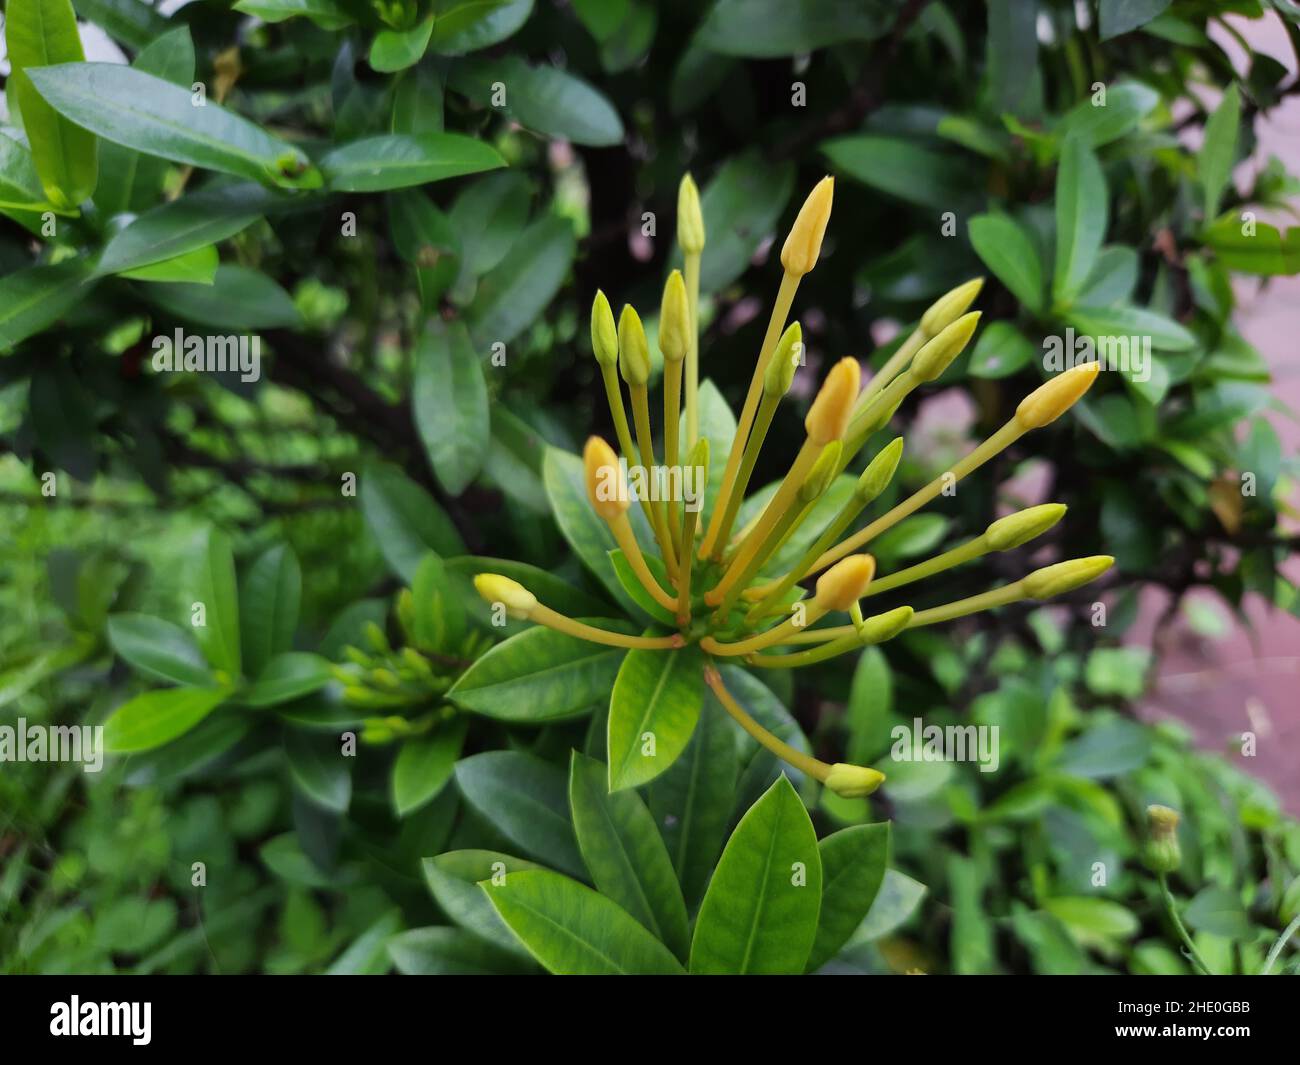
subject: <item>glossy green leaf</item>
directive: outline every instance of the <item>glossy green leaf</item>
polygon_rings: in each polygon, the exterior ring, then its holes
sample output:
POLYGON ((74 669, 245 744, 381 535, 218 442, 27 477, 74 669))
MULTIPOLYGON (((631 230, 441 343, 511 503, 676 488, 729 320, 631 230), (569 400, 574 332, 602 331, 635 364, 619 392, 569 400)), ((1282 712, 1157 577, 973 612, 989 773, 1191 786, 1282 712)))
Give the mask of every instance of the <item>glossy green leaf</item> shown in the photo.
POLYGON ((79 17, 100 27, 114 39, 133 49, 141 49, 166 32, 168 24, 167 18, 152 7, 137 0, 74 0, 74 6, 79 17))
POLYGON ((1218 262, 1230 270, 1265 276, 1300 274, 1300 225, 1283 230, 1267 223, 1252 219, 1249 228, 1237 212, 1229 212, 1206 229, 1202 237, 1215 254, 1218 262))
POLYGON ((1105 898, 1082 896, 1061 896, 1043 900, 1043 908, 1060 920, 1083 945, 1111 939, 1125 939, 1133 937, 1140 929, 1140 923, 1134 914, 1124 905, 1105 898))
POLYGON ((542 472, 546 443, 543 437, 533 426, 514 415, 503 404, 494 404, 490 414, 490 437, 489 452, 485 459, 483 474, 486 480, 497 487, 514 501, 536 514, 550 516, 550 505, 542 479, 542 472))
POLYGON ((457 760, 462 750, 468 725, 464 719, 459 719, 440 727, 430 734, 406 740, 403 744, 394 763, 391 775, 391 792, 394 807, 399 817, 404 817, 436 797, 451 778, 457 760))
POLYGON ((597 890, 623 908, 679 957, 685 959, 689 943, 686 907, 670 857, 648 809, 635 791, 608 792, 606 766, 575 751, 572 756, 569 791, 572 816, 580 851, 597 890))
POLYGON ((465 800, 498 830, 510 843, 549 865, 576 876, 584 876, 584 868, 570 821, 566 779, 562 770, 534 756, 518 751, 489 751, 460 760, 454 770, 457 784, 465 800))
POLYGON ((371 466, 360 476, 359 497, 366 521, 391 569, 408 582, 412 581, 425 554, 431 550, 441 555, 455 555, 464 553, 464 545, 449 517, 431 497, 394 465, 384 463, 371 466))
POLYGON ((968 371, 973 377, 994 379, 1010 376, 1031 363, 1039 351, 1012 323, 1004 321, 994 321, 981 329, 971 355, 968 371))
POLYGON ((330 965, 325 971, 325 975, 382 975, 388 971, 389 965, 386 945, 390 938, 402 928, 402 914, 395 908, 384 913, 364 930, 330 965))
POLYGON ((96 275, 122 274, 150 264, 158 263, 225 240, 244 230, 259 217, 256 212, 220 211, 212 197, 186 197, 161 206, 141 216, 114 236, 105 247, 96 265, 96 275))
POLYGON ((197 725, 229 696, 229 691, 224 689, 179 687, 145 692, 117 708, 104 724, 104 747, 108 753, 128 753, 157 747, 179 737, 197 725))
POLYGON ((531 622, 507 619, 505 626, 495 626, 491 607, 480 598, 471 583, 474 575, 485 572, 502 574, 524 585, 546 606, 572 617, 609 617, 613 612, 610 604, 561 576, 528 564, 512 560, 472 556, 445 559, 446 568, 460 583, 463 604, 469 614, 482 625, 502 635, 513 635, 536 628, 531 622))
POLYGON ((229 713, 209 716, 178 738, 161 747, 133 754, 126 769, 125 782, 132 787, 146 787, 162 785, 182 779, 219 759, 247 735, 254 725, 250 715, 229 713))
POLYGON ((1155 18, 1170 6, 1171 0, 1099 0, 1100 36, 1103 41, 1138 28, 1155 18))
POLYGON ((298 16, 304 17, 324 30, 340 30, 354 22, 345 6, 337 0, 237 0, 233 9, 258 17, 265 22, 274 24, 298 16))
POLYGON ((916 909, 927 890, 924 885, 894 869, 887 869, 875 900, 862 923, 850 938, 849 945, 855 946, 875 941, 892 932, 907 920, 916 909))
POLYGON ((460 55, 486 48, 510 37, 526 22, 533 10, 534 0, 466 0, 445 8, 435 22, 431 50, 440 55, 460 55))
POLYGON ((619 144, 624 138, 623 124, 617 111, 604 94, 582 79, 549 64, 531 65, 516 55, 499 59, 466 61, 452 69, 451 85, 479 105, 502 111, 524 127, 546 137, 559 138, 581 145, 603 147, 619 144), (499 86, 506 87, 503 98, 499 86))
MULTIPOLYGON (((1150 755, 1152 746, 1150 736, 1144 727, 1132 721, 1118 719, 1096 725, 1068 742, 1061 750, 1059 768, 1074 775, 1091 779, 1106 779, 1130 772, 1142 766, 1150 755)), ((1139 667, 1139 673, 1145 672, 1145 661, 1139 667)))
MULTIPOLYGON (((642 584, 621 550, 617 548, 609 552, 610 561, 616 576, 628 597, 651 619, 663 625, 676 628, 675 612, 671 612, 654 599, 642 584)), ((664 563, 657 556, 645 555, 644 559, 647 567, 663 589, 670 592, 674 586, 667 578, 664 563)))
POLYGON ((1077 303, 1088 306, 1101 307, 1129 301, 1137 282, 1139 265, 1139 257, 1135 248, 1124 245, 1112 245, 1101 249, 1092 271, 1075 299, 1077 303))
POLYGON ((893 676, 887 659, 879 647, 864 648, 855 668, 845 713, 845 721, 849 734, 845 757, 850 764, 870 765, 888 749, 891 727, 894 721, 893 708, 893 676))
POLYGON ((866 134, 838 138, 825 142, 821 147, 836 172, 853 178, 872 188, 911 203, 940 210, 949 210, 969 199, 971 191, 967 166, 959 156, 932 150, 907 139, 866 134))
POLYGON ((449 219, 459 236, 464 252, 465 268, 474 276, 480 276, 498 265, 516 242, 526 225, 532 194, 529 178, 519 171, 509 170, 488 175, 468 185, 456 198, 449 211, 449 219))
POLYGON ((297 625, 302 588, 301 568, 291 547, 279 543, 265 552, 251 565, 240 584, 241 630, 244 664, 250 676, 258 676, 271 658, 290 649, 297 625))
POLYGON ((466 316, 475 348, 486 352, 495 344, 508 344, 533 322, 550 303, 563 284, 575 255, 576 241, 572 225, 567 219, 551 215, 538 220, 525 229, 504 259, 482 278, 466 316))
POLYGON ((426 976, 439 975, 502 975, 521 974, 529 970, 518 958, 461 929, 441 926, 405 930, 389 939, 387 945, 389 955, 398 971, 406 975, 426 976))
POLYGON ((738 749, 731 720, 711 692, 706 690, 705 699, 694 734, 682 755, 647 787, 647 801, 665 842, 687 902, 691 908, 701 899, 725 840, 734 804, 738 767, 738 749))
POLYGON ((564 975, 681 974, 682 967, 663 944, 656 939, 614 902, 580 883, 548 870, 531 870, 508 875, 501 884, 486 881, 480 886, 500 915, 538 961, 552 973, 564 975))
POLYGON ((241 703, 253 709, 278 705, 318 691, 332 680, 329 662, 320 656, 306 652, 291 652, 278 654, 269 660, 254 682, 240 697, 241 703))
POLYGON ((131 280, 150 282, 174 282, 210 285, 215 282, 216 271, 219 267, 219 257, 215 246, 207 245, 158 262, 120 272, 118 276, 131 280))
POLYGON ((301 327, 301 317, 291 298, 278 283, 259 271, 233 264, 222 264, 218 268, 211 284, 154 284, 145 294, 149 300, 182 319, 226 331, 253 331, 282 327, 301 327))
POLYGON ((1254 930, 1239 897, 1234 891, 1212 884, 1200 890, 1183 909, 1182 916, 1186 924, 1192 929, 1233 940, 1250 939, 1254 934, 1254 930))
POLYGON ((391 73, 406 69, 419 61, 427 49, 432 34, 435 18, 431 15, 410 29, 402 30, 384 28, 375 35, 369 53, 369 63, 375 71, 391 73))
POLYGON ((702 45, 715 52, 730 55, 757 57, 795 56, 840 43, 870 41, 882 36, 893 23, 893 13, 889 4, 874 0, 719 0, 710 10, 699 31, 702 45))
POLYGON ((1016 298, 1030 310, 1035 312, 1042 311, 1044 286, 1043 270, 1037 249, 1029 236, 1019 224, 1008 216, 999 214, 981 214, 971 219, 968 228, 971 242, 979 257, 1016 298))
POLYGON ((1104 98, 1091 94, 1066 113, 1057 129, 1057 134, 1064 142, 1077 135, 1094 150, 1116 140, 1137 128, 1142 119, 1157 107, 1160 101, 1160 93, 1144 84, 1134 81, 1125 81, 1105 88, 1104 98))
POLYGON ((519 872, 542 868, 535 863, 490 850, 457 850, 422 860, 422 870, 431 892, 441 909, 456 925, 515 957, 528 957, 527 951, 501 919, 478 885, 481 881, 493 879, 504 880, 519 872))
POLYGON ((133 668, 148 676, 179 685, 212 686, 214 678, 193 636, 180 627, 162 619, 147 614, 116 614, 108 619, 106 632, 110 646, 133 668))
MULTIPOLYGON (((708 252, 701 258, 701 292, 714 293, 726 288, 745 272, 759 247, 775 234, 776 226, 793 193, 795 173, 792 162, 772 164, 755 150, 749 150, 729 158, 702 190, 701 205, 707 236, 708 252)), ((725 467, 726 450, 711 449, 712 462, 720 470, 725 467)))
POLYGON ((332 149, 320 158, 320 165, 330 188, 336 191, 373 192, 410 187, 492 169, 505 165, 500 155, 486 143, 464 135, 444 132, 417 135, 385 134, 351 142, 332 149))
POLYGON ((239 609, 235 566, 229 537, 219 529, 211 528, 202 538, 197 550, 198 560, 192 579, 195 604, 202 604, 202 624, 194 624, 194 632, 200 647, 213 667, 226 673, 231 678, 238 677, 242 670, 239 609))
POLYGON ((411 636, 416 649, 425 649, 440 653, 455 654, 461 646, 466 629, 467 613, 465 606, 469 594, 458 577, 450 572, 444 561, 436 554, 429 552, 421 562, 412 583, 413 613, 411 621, 411 636))
POLYGON ((463 325, 459 323, 447 325, 436 319, 430 321, 421 335, 414 357, 412 400, 415 421, 431 465, 443 487, 452 495, 460 495, 480 471, 488 447, 489 435, 488 395, 480 353, 475 350, 463 325))
POLYGON ((822 890, 822 866, 812 822, 789 780, 782 775, 742 817, 725 848, 701 906, 691 946, 690 972, 710 974, 795 974, 803 971, 816 937, 822 890))
POLYGON ((21 113, 32 156, 46 196, 58 209, 73 210, 93 194, 98 174, 97 144, 94 135, 55 111, 39 90, 41 70, 49 65, 80 64, 85 59, 71 0, 9 0, 5 14, 5 33, 10 72, 7 88, 21 113))
POLYGON ((0 134, 0 208, 27 207, 34 210, 42 210, 48 206, 32 155, 28 148, 11 137, 0 134))
POLYGON ((209 99, 197 107, 190 91, 158 77, 115 63, 67 63, 30 72, 37 90, 64 117, 106 139, 147 154, 284 187, 312 188, 321 185, 320 175, 301 150, 209 99))
POLYGON ((816 971, 842 948, 867 915, 881 886, 888 861, 890 825, 885 823, 857 825, 832 834, 818 842, 822 871, 821 906, 815 940, 807 965, 807 972, 816 971))
POLYGON ((1106 232, 1108 219, 1108 192, 1099 162, 1081 138, 1067 139, 1061 155, 1056 185, 1055 207, 1056 227, 1055 262, 1052 287, 1053 299, 1062 306, 1072 303, 1093 271, 1106 232))
POLYGON ((296 787, 310 800, 325 809, 338 813, 345 813, 350 805, 352 791, 351 766, 353 759, 345 755, 338 736, 291 729, 286 732, 284 746, 290 775, 296 787))
MULTIPOLYGON (((627 651, 621 648, 600 645, 536 625, 491 648, 470 666, 448 693, 448 698, 463 708, 500 720, 524 723, 560 720, 582 714, 608 695, 627 651)), ((618 632, 631 633, 634 629, 628 622, 597 619, 592 624, 618 632)))
POLYGON ((1095 338, 1104 337, 1150 337, 1151 346, 1159 350, 1182 351, 1195 347, 1195 336, 1180 324, 1161 314, 1146 309, 1128 306, 1099 307, 1077 306, 1068 311, 1067 320, 1078 330, 1095 338))
POLYGON ((672 650, 634 650, 627 652, 612 689, 607 736, 609 790, 614 791, 644 784, 664 772, 684 751, 698 722, 703 701, 703 655, 694 645, 672 650))
POLYGON ((70 260, 54 265, 41 265, 19 270, 0 278, 0 352, 10 349, 29 337, 42 331, 62 317, 91 292, 85 263, 79 260, 70 260))

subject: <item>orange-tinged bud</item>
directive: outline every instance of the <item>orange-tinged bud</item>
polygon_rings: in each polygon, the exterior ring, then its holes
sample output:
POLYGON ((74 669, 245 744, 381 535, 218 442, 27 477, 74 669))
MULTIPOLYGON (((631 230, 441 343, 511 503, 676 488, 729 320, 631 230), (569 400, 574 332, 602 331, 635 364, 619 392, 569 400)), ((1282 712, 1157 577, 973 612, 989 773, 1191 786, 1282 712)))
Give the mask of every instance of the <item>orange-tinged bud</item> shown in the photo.
POLYGON ((1049 424, 1061 416, 1092 386, 1098 375, 1100 368, 1099 362, 1091 360, 1076 365, 1070 369, 1057 374, 1023 399, 1017 408, 1015 415, 1017 422, 1026 429, 1040 428, 1049 424))
POLYGON ((847 427, 859 391, 861 371, 859 363, 850 356, 840 360, 831 370, 824 381, 805 419, 805 426, 808 437, 813 443, 823 445, 842 437, 847 427))
POLYGON ((801 276, 811 271, 816 264, 831 212, 834 183, 833 177, 827 175, 816 185, 805 201, 782 248, 781 261, 785 270, 794 275, 801 276))
POLYGON ((828 611, 847 611, 862 597, 874 576, 875 570, 875 559, 866 553, 846 557, 827 570, 817 581, 814 599, 817 605, 828 611))
POLYGON ((629 509, 630 502, 621 466, 612 448, 599 436, 593 436, 588 439, 584 448, 584 465, 586 486, 589 500, 596 513, 605 521, 612 522, 629 509))

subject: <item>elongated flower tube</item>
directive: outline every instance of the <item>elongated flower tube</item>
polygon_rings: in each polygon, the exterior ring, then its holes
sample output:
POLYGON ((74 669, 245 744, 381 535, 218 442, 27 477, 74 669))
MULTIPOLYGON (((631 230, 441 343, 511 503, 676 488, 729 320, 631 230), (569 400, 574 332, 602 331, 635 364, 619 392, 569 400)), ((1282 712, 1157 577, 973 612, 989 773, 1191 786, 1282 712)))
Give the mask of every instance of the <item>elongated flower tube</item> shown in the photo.
POLYGON ((706 235, 698 189, 690 174, 685 174, 679 185, 677 225, 679 245, 683 253, 685 282, 690 320, 690 342, 686 358, 685 373, 686 408, 686 449, 693 447, 698 437, 699 315, 698 311, 701 256, 705 245, 706 235))
MULTIPOLYGON (((664 357, 664 416, 663 431, 665 463, 670 473, 679 466, 679 434, 683 364, 689 352, 692 324, 686 287, 681 272, 674 270, 669 276, 662 297, 658 342, 664 357)), ((680 557, 680 512, 673 500, 666 506, 666 519, 675 554, 680 557)))

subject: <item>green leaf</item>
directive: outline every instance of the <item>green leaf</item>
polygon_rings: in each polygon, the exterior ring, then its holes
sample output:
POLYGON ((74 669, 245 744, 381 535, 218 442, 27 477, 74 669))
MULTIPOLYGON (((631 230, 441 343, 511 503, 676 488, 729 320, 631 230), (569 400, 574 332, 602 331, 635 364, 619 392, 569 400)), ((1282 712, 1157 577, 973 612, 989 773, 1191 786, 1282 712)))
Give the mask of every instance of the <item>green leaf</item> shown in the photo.
POLYGON ((468 725, 463 717, 440 727, 428 735, 409 739, 404 742, 392 769, 391 780, 391 792, 394 807, 399 817, 405 817, 436 797, 451 778, 457 760, 462 750, 468 725))
POLYGON ((73 0, 78 17, 102 28, 115 40, 137 50, 144 48, 152 41, 167 31, 168 20, 150 5, 131 0, 73 0))
POLYGON ((1087 306, 1102 307, 1129 302, 1137 283, 1139 264, 1139 259, 1136 249, 1125 245, 1115 245, 1102 248, 1090 275, 1074 301, 1087 306))
POLYGON ((406 975, 475 975, 520 974, 528 971, 518 958, 461 929, 442 926, 432 926, 402 931, 388 940, 387 947, 389 955, 398 971, 406 975))
POLYGON ((258 676, 272 657, 290 649, 297 625, 302 587, 302 574, 296 555, 288 545, 278 544, 264 552, 249 569, 240 585, 241 627, 244 664, 250 676, 258 676))
POLYGON ((561 576, 528 564, 512 560, 472 556, 462 556, 445 560, 447 570, 462 582, 462 599, 469 613, 484 626, 507 635, 536 629, 531 623, 511 621, 499 629, 493 624, 491 607, 480 598, 471 583, 473 575, 484 572, 498 573, 521 583, 536 595, 540 602, 561 613, 574 617, 607 617, 611 611, 610 605, 561 576))
POLYGON ((693 908, 702 896, 724 843, 733 810, 738 769, 738 752, 731 718, 708 690, 697 727, 685 751, 666 772, 655 779, 648 788, 647 800, 663 837, 688 904, 693 908))
POLYGON ((608 725, 609 790, 615 791, 644 784, 669 768, 686 747, 697 724, 703 701, 703 656, 697 647, 691 646, 666 651, 637 649, 627 652, 612 688, 608 725))
POLYGON ((240 697, 240 703, 251 708, 261 708, 278 705, 318 691, 332 680, 331 664, 320 656, 306 652, 285 652, 270 659, 255 681, 240 697))
POLYGON ((1033 312, 1042 312, 1044 291, 1042 266, 1036 246, 1024 229, 1012 218, 999 214, 981 214, 971 219, 968 227, 971 243, 981 259, 1020 303, 1033 312))
POLYGON ((1161 350, 1180 351, 1192 349, 1196 343, 1194 335, 1178 323, 1163 315, 1146 309, 1122 305, 1110 307, 1077 306, 1070 309, 1065 318, 1078 330, 1094 338, 1121 338, 1149 336, 1152 347, 1161 350))
POLYGON ((106 245, 95 267, 96 276, 125 273, 146 265, 163 262, 232 237, 252 224, 260 215, 254 211, 220 210, 220 202, 209 196, 194 196, 180 199, 149 211, 118 232, 106 245))
POLYGON ((387 972, 389 967, 386 946, 387 941, 402 928, 402 918, 398 909, 392 909, 379 917, 338 956, 325 971, 325 975, 381 975, 387 972))
POLYGON ((381 462, 362 472, 359 495, 366 522, 392 571, 410 584, 424 555, 431 550, 440 555, 463 555, 464 545, 449 517, 428 494, 394 465, 381 462))
POLYGON ((473 276, 481 276, 501 262, 519 237, 526 224, 532 195, 531 183, 521 171, 510 170, 491 174, 470 184, 458 194, 449 211, 450 222, 459 236, 464 258, 465 269, 473 276))
POLYGON ((1228 187, 1236 158, 1241 112, 1240 91, 1234 81, 1225 92, 1221 101, 1206 123, 1204 141, 1197 159, 1197 170, 1199 182, 1203 191, 1205 216, 1207 220, 1217 216, 1224 192, 1228 187))
POLYGON ((913 879, 893 869, 887 869, 876 898, 862 923, 854 933, 849 942, 850 947, 878 940, 893 931, 909 918, 926 892, 926 887, 913 879))
POLYGON ((666 848, 648 808, 634 791, 608 792, 606 768, 599 762, 573 751, 571 765, 569 791, 572 816, 580 851, 597 889, 629 913, 680 958, 686 957, 689 940, 685 902, 666 848))
POLYGON ((513 415, 503 404, 495 404, 490 413, 490 443, 483 470, 484 477, 513 500, 538 515, 550 516, 550 506, 542 480, 542 467, 546 444, 541 434, 532 425, 513 415))
POLYGON ((218 714, 208 717, 182 736, 162 747, 132 755, 124 779, 130 787, 151 787, 179 780, 215 761, 236 745, 251 730, 253 723, 249 714, 218 714))
POLYGON ((741 819, 726 846, 700 908, 690 953, 690 972, 712 974, 792 974, 803 972, 817 933, 822 887, 822 867, 811 819, 787 777, 781 776, 741 819))
POLYGON ((338 0, 237 0, 234 9, 256 17, 273 24, 298 16, 305 17, 322 29, 334 31, 342 29, 352 24, 352 17, 338 0))
POLYGON ((20 112, 33 160, 47 198, 55 207, 73 211, 94 192, 98 174, 97 143, 93 135, 56 112, 38 91, 45 68, 55 63, 60 70, 72 65, 84 66, 84 56, 73 8, 69 0, 9 0, 5 15, 5 33, 10 72, 7 88, 20 112))
POLYGON ((148 676, 174 684, 201 687, 212 686, 214 679, 193 636, 178 626, 148 614, 115 614, 107 621, 107 638, 112 649, 135 669, 148 676))
POLYGON ((302 151, 209 99, 195 107, 191 92, 168 81, 117 63, 67 63, 30 72, 37 90, 64 117, 106 139, 147 154, 284 187, 319 188, 322 178, 302 151))
POLYGON ((1140 922, 1128 908, 1119 903, 1104 898, 1084 896, 1062 896, 1043 900, 1043 908, 1060 920, 1072 934, 1084 945, 1112 939, 1131 939, 1140 929, 1140 922))
POLYGON ((1056 229, 1055 264, 1053 279, 1053 298, 1058 305, 1065 306, 1073 302, 1094 268, 1106 232, 1108 220, 1108 199, 1105 179, 1097 159, 1081 138, 1072 137, 1066 141, 1062 152, 1057 176, 1055 204, 1056 229))
POLYGON ((981 330, 971 355, 968 371, 973 378, 998 379, 1012 375, 1031 363, 1037 354, 1034 344, 1012 323, 999 320, 990 323, 981 330))
POLYGON ((709 441, 711 459, 709 467, 702 514, 711 514, 722 485, 725 474, 726 461, 724 457, 729 454, 737 428, 736 417, 728 403, 711 379, 700 382, 698 393, 699 419, 699 435, 709 441))
POLYGON ((22 143, 0 133, 0 208, 27 207, 34 210, 41 210, 48 207, 31 152, 22 143))
POLYGON ((288 729, 284 739, 284 748, 291 777, 296 787, 310 800, 325 809, 338 813, 346 813, 350 803, 352 788, 350 764, 352 759, 344 756, 338 736, 288 729))
POLYGON ((890 730, 893 719, 893 678, 887 659, 879 647, 867 647, 862 653, 855 668, 845 713, 845 722, 849 735, 845 758, 850 764, 869 765, 889 747, 890 730))
POLYGON ((667 949, 617 904, 578 882, 546 869, 511 873, 500 884, 486 880, 481 886, 495 909, 533 955, 550 972, 563 975, 682 974, 682 967, 667 949))
POLYGON ((487 387, 479 353, 473 347, 463 323, 444 324, 438 319, 431 319, 422 333, 414 357, 412 400, 415 421, 431 465, 443 487, 452 495, 460 495, 477 475, 482 466, 489 442, 489 421, 487 387))
POLYGON ((238 598, 235 566, 229 537, 219 529, 211 528, 204 536, 200 546, 198 567, 193 576, 194 602, 203 606, 203 624, 194 626, 195 636, 208 662, 234 679, 242 673, 238 598))
POLYGON ((478 105, 503 112, 526 128, 543 136, 567 140, 584 146, 605 147, 619 144, 624 138, 623 124, 617 111, 606 96, 581 79, 552 65, 531 65, 515 55, 500 59, 462 62, 451 71, 451 85, 478 105), (504 100, 500 94, 499 86, 505 86, 504 100))
POLYGON ((1058 136, 1064 143, 1076 135, 1094 150, 1114 141, 1136 129, 1143 118, 1156 108, 1160 101, 1160 94, 1149 86, 1135 81, 1126 81, 1106 87, 1104 99, 1098 100, 1093 94, 1081 101, 1065 114, 1056 130, 1058 136))
POLYGON ((525 229, 503 260, 483 277, 466 315, 475 349, 487 351, 495 344, 508 344, 533 323, 549 304, 564 283, 575 255, 576 243, 572 225, 568 219, 551 215, 538 220, 525 229))
POLYGON ((1061 752, 1058 768, 1077 776, 1093 779, 1108 779, 1130 772, 1145 764, 1151 752, 1151 740, 1145 728, 1134 722, 1120 719, 1097 725, 1067 743, 1061 752))
MULTIPOLYGON (((500 720, 523 723, 537 723, 570 718, 584 713, 608 694, 619 672, 619 665, 628 652, 621 648, 600 645, 536 625, 491 648, 470 666, 448 693, 448 698, 463 708, 500 720)), ((599 620, 595 623, 612 631, 629 633, 634 629, 628 622, 599 620)))
POLYGON ((120 272, 119 276, 132 280, 148 282, 174 282, 211 285, 215 282, 216 271, 219 267, 219 257, 215 246, 207 245, 162 261, 120 272))
POLYGON ((420 564, 411 587, 413 600, 412 639, 416 648, 451 654, 457 653, 462 645, 466 629, 467 612, 464 605, 468 597, 475 594, 471 585, 467 588, 458 576, 450 572, 443 560, 436 554, 428 553, 420 564))
POLYGON ((435 18, 431 15, 408 30, 383 29, 378 32, 372 42, 369 54, 369 63, 374 70, 387 73, 403 70, 417 63, 423 56, 428 46, 433 31, 435 18))
POLYGON ((1237 894, 1230 890, 1213 885, 1204 888, 1195 895, 1183 911, 1183 919, 1192 929, 1233 940, 1243 940, 1252 938, 1255 931, 1237 894))
POLYGON ((1300 274, 1300 226, 1292 227, 1284 232, 1267 223, 1252 219, 1249 226, 1241 219, 1229 212, 1206 229, 1203 235, 1206 245, 1214 251, 1217 261, 1229 270, 1266 276, 1300 274))
MULTIPOLYGON (((754 148, 728 158, 702 192, 701 207, 708 239, 708 254, 701 259, 701 292, 715 293, 730 285, 745 272, 759 247, 774 234, 776 226, 792 195, 795 176, 794 164, 789 161, 773 165, 754 148)), ((713 465, 725 466, 725 458, 714 458, 713 465)), ((726 456, 725 448, 722 452, 710 451, 712 456, 726 456)))
POLYGON ((422 869, 430 890, 441 909, 459 927, 516 957, 528 957, 527 952, 499 916, 478 885, 482 880, 508 878, 521 871, 540 869, 535 863, 490 850, 458 850, 422 860, 422 869))
POLYGON ((277 282, 259 271, 232 264, 222 264, 217 270, 211 284, 158 284, 151 286, 146 295, 151 302, 188 321, 229 331, 252 331, 282 327, 293 328, 302 326, 301 317, 292 299, 277 282))
POLYGON ((442 132, 416 135, 402 134, 387 134, 366 138, 336 147, 320 158, 320 165, 329 186, 333 191, 374 192, 416 186, 504 166, 505 162, 490 145, 460 134, 442 132))
POLYGON ((868 134, 833 139, 821 145, 834 170, 851 177, 870 187, 913 204, 948 211, 970 198, 971 190, 968 167, 959 156, 936 151, 919 145, 912 140, 868 134))
POLYGON ((1171 0, 1099 0, 1100 38, 1104 41, 1139 28, 1159 15, 1169 7, 1171 0))
POLYGON ((86 284, 87 270, 83 260, 73 259, 54 265, 41 265, 19 270, 0 278, 0 352, 11 349, 24 340, 44 330, 63 316, 90 293, 90 285, 86 284))
POLYGON ((489 47, 513 35, 527 20, 533 9, 533 0, 467 0, 440 13, 435 23, 431 49, 439 55, 459 55, 489 47))
MULTIPOLYGON (((609 552, 610 561, 623 589, 636 606, 655 622, 671 627, 676 627, 675 613, 669 611, 653 598, 642 584, 621 550, 617 548, 609 552)), ((645 555, 644 560, 651 573, 666 591, 673 587, 666 577, 666 569, 661 559, 652 555, 645 555)))
POLYGON ((822 896, 816 936, 806 968, 813 973, 838 953, 866 917, 881 886, 887 865, 890 839, 890 824, 886 823, 853 826, 832 834, 818 843, 822 868, 822 896))
POLYGON ((811 52, 834 44, 875 40, 883 35, 893 23, 894 15, 889 4, 875 0, 720 0, 710 10, 698 32, 701 43, 712 51, 729 55, 760 57, 793 56, 811 52))
POLYGON ((145 692, 117 708, 104 724, 104 747, 108 753, 127 753, 146 750, 170 742, 193 728, 224 701, 231 694, 225 689, 179 687, 145 692))
POLYGON ((584 876, 584 868, 570 821, 566 778, 560 769, 531 755, 516 751, 489 751, 458 761, 455 770, 457 784, 466 801, 511 843, 546 863, 576 876, 584 876))
POLYGON ((1020 0, 989 0, 987 8, 986 69, 987 90, 978 92, 980 97, 987 96, 987 105, 996 113, 1029 118, 1037 118, 1043 110, 1042 74, 1039 63, 1037 20, 1038 8, 1036 3, 1025 3, 1020 0))

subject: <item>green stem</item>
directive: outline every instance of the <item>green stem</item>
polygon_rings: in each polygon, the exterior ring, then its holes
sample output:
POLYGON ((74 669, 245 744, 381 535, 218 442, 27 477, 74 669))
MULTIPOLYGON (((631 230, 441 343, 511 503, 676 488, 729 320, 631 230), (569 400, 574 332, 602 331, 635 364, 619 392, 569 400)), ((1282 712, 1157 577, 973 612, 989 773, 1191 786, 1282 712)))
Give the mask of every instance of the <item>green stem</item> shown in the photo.
POLYGON ((1300 915, 1297 915, 1291 922, 1271 948, 1261 971, 1260 975, 1268 975, 1277 959, 1280 955, 1286 944, 1290 939, 1300 928, 1300 915))
POLYGON ((781 398, 769 395, 765 392, 761 401, 750 438, 745 447, 734 485, 728 496, 726 507, 718 527, 717 544, 726 545, 735 519, 743 500, 759 453, 781 398))
POLYGON ((960 600, 918 612, 913 615, 906 628, 910 629, 948 621, 984 610, 1007 605, 1027 597, 1022 580, 1011 584, 960 600))
POLYGON ((989 550, 984 536, 980 536, 918 564, 874 580, 864 593, 864 598, 890 591, 907 584, 922 580, 980 557, 989 550))
POLYGON ((1202 975, 1211 975, 1210 970, 1197 950, 1178 914, 1175 901, 1169 888, 1165 874, 1158 873, 1157 878, 1166 911, 1184 945, 1184 951, 1202 975))
POLYGON ((686 285, 691 323, 690 342, 686 358, 685 379, 686 438, 683 451, 690 452, 698 438, 699 320, 698 314, 701 253, 686 253, 684 264, 684 280, 686 285))

